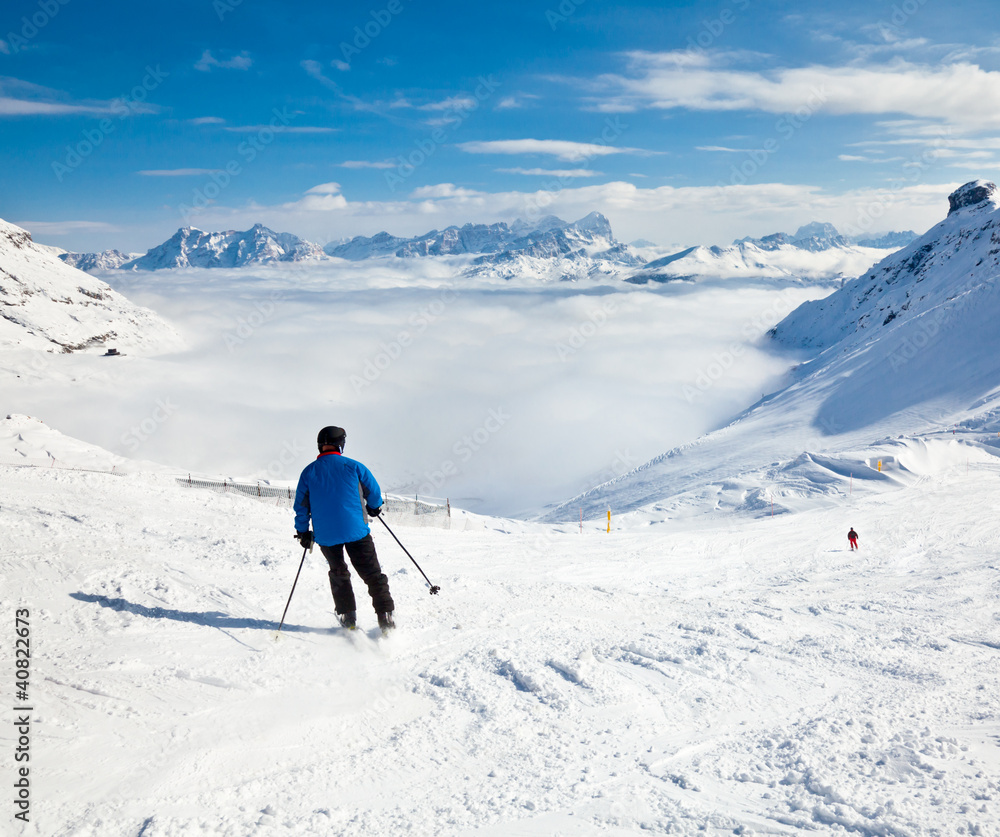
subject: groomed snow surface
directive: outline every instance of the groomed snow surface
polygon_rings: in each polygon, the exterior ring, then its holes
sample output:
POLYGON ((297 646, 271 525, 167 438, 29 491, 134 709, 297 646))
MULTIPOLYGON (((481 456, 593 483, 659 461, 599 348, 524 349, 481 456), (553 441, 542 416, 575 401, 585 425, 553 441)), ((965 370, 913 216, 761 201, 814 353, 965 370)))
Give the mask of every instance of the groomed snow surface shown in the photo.
MULTIPOLYGON (((247 499, 186 489, 165 475, 76 472, 0 465, 0 603, 11 634, 17 606, 31 611, 32 822, 24 828, 6 811, 3 834, 170 837, 193 835, 523 835, 729 834, 992 835, 1000 834, 1000 535, 995 524, 1000 465, 987 448, 939 439, 921 471, 854 495, 845 476, 825 504, 778 516, 716 513, 611 532, 493 521, 489 531, 395 530, 442 592, 432 598, 418 573, 380 525, 373 533, 397 603, 398 632, 383 640, 359 583, 359 632, 336 629, 322 556, 308 556, 280 640, 274 634, 301 556, 291 538, 291 512, 247 499), (850 525, 862 536, 858 554, 846 549, 850 525)), ((6 723, 0 736, 6 754, 14 752, 14 726, 6 723)), ((13 672, 12 642, 3 642, 3 670, 13 672)), ((13 759, 4 757, 10 795, 13 759)))

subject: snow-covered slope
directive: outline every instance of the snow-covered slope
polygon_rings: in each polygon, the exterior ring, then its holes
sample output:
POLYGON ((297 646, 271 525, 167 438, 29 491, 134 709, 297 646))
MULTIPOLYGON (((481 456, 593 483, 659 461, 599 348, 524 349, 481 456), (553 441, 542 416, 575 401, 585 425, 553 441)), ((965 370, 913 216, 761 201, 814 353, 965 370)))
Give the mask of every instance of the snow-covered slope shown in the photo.
POLYGON ((995 306, 991 293, 1000 274, 1000 197, 994 184, 977 180, 952 193, 948 217, 905 248, 881 260, 865 274, 827 298, 804 304, 775 328, 772 334, 780 344, 822 349, 849 338, 871 339, 881 331, 897 330, 906 323, 920 321, 929 340, 947 322, 961 318, 963 310, 979 308, 983 301, 995 306))
MULTIPOLYGON (((766 495, 781 494, 801 452, 838 460, 837 491, 845 489, 848 473, 871 473, 856 463, 896 454, 892 445, 867 450, 874 440, 901 434, 941 434, 958 425, 995 434, 1000 400, 1000 357, 995 338, 1000 311, 1000 208, 995 185, 977 180, 951 194, 949 216, 910 246, 884 259, 870 271, 824 299, 800 306, 772 331, 777 342, 807 360, 795 369, 782 389, 767 396, 726 427, 656 458, 630 473, 567 502, 550 514, 550 519, 571 519, 580 507, 594 516, 609 507, 626 511, 649 506, 660 514, 676 514, 679 504, 704 511, 726 506, 766 513, 766 495)), ((698 372, 689 388, 695 398, 728 373, 721 364, 698 372)))
POLYGON ((0 220, 0 346, 66 352, 107 345, 136 352, 161 351, 178 346, 178 337, 171 327, 151 311, 134 305, 105 283, 64 263, 48 249, 35 245, 27 231, 0 220))
POLYGON ((116 249, 102 251, 98 253, 60 253, 59 258, 67 264, 85 272, 95 272, 120 269, 126 263, 142 257, 141 253, 125 253, 116 249))
POLYGON ((277 233, 259 224, 246 231, 205 232, 191 227, 180 228, 168 241, 149 250, 145 255, 123 264, 122 269, 154 270, 178 267, 237 267, 274 262, 288 262, 322 257, 322 249, 289 233, 277 233))
MULTIPOLYGON (((411 528, 403 540, 442 592, 430 597, 421 577, 381 526, 373 533, 396 603, 397 633, 379 639, 363 585, 357 583, 360 631, 335 629, 325 563, 317 553, 306 557, 279 641, 274 635, 302 554, 291 539, 291 512, 244 498, 185 489, 170 479, 0 467, 0 606, 11 620, 19 608, 32 653, 27 694, 0 737, 12 755, 18 716, 30 715, 30 818, 6 832, 31 837, 361 835, 472 837, 645 834, 924 837, 1000 834, 1000 731, 998 539, 993 498, 1000 468, 959 454, 926 465, 913 485, 896 492, 839 499, 802 514, 755 520, 730 516, 711 528, 675 523, 634 531, 521 526, 474 533, 411 528), (847 552, 848 525, 861 532, 861 552, 847 552)), ((15 674, 14 642, 2 643, 0 664, 15 674)))
MULTIPOLYGON (((71 468, 88 468, 120 471, 137 469, 138 462, 116 455, 97 446, 72 438, 45 424, 41 419, 21 414, 8 414, 4 419, 0 419, 0 464, 30 464, 48 466, 54 463, 71 468)), ((142 463, 145 469, 156 468, 148 463, 142 463)))

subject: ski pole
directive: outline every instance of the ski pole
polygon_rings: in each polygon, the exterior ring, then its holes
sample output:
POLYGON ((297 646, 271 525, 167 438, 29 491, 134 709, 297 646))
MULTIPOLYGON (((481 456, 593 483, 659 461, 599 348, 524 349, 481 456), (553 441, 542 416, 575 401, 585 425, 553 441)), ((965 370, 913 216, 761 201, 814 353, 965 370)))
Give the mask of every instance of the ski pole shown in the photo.
POLYGON ((432 584, 429 579, 414 558, 399 540, 380 514, 378 518, 383 524, 392 536, 414 564, 426 580, 430 588, 430 594, 433 595, 439 593, 440 587, 432 584))
POLYGON ((293 585, 284 609, 279 626, 277 630, 275 639, 277 639, 283 625, 295 588, 305 560, 308 547, 303 550, 302 559, 294 580, 293 585))

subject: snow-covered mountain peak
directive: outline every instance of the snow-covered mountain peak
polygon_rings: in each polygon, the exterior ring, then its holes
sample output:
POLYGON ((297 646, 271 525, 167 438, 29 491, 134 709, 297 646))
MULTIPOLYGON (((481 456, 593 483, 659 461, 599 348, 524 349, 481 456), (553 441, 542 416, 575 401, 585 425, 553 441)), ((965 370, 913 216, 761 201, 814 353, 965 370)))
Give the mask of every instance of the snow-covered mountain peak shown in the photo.
POLYGON ((997 186, 992 182, 984 180, 976 180, 963 185, 949 196, 949 216, 959 211, 967 209, 992 211, 1000 206, 1000 197, 997 186))
POLYGON ((570 225, 569 227, 581 232, 586 232, 611 239, 613 236, 610 222, 604 215, 599 212, 594 211, 570 225))
POLYGON ((23 249, 29 247, 33 247, 41 251, 34 243, 29 232, 15 225, 0 219, 0 237, 4 238, 3 244, 19 249, 23 249))
POLYGON ((564 228, 569 226, 568 222, 554 215, 546 215, 533 220, 528 220, 520 218, 510 224, 511 232, 518 236, 523 236, 533 232, 543 232, 551 230, 564 228))
POLYGON ((794 235, 794 240, 810 238, 822 238, 833 239, 839 237, 840 233, 834 225, 826 222, 811 222, 811 223, 801 226, 794 235))
POLYGON ((824 222, 812 222, 800 227, 793 236, 780 231, 760 238, 747 237, 735 240, 732 245, 738 247, 751 245, 762 251, 776 251, 788 246, 792 246, 802 250, 817 252, 831 249, 849 247, 850 243, 832 224, 824 222))
POLYGON ((178 267, 241 267, 253 264, 296 261, 321 257, 322 249, 289 233, 278 233, 258 223, 246 231, 206 232, 194 227, 181 227, 168 241, 151 249, 144 255, 122 265, 123 269, 155 270, 178 267))

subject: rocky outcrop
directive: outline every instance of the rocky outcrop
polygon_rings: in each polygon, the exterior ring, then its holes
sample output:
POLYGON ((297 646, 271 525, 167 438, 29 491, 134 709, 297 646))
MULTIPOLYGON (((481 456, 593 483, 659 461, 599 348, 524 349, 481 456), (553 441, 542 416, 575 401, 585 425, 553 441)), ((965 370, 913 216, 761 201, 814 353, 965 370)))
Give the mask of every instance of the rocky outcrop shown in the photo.
POLYGON ((977 180, 964 185, 949 196, 949 215, 966 208, 984 206, 988 204, 995 204, 997 200, 997 186, 992 182, 981 180, 977 180))

